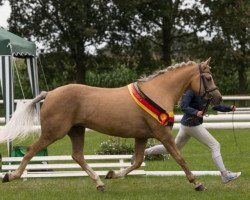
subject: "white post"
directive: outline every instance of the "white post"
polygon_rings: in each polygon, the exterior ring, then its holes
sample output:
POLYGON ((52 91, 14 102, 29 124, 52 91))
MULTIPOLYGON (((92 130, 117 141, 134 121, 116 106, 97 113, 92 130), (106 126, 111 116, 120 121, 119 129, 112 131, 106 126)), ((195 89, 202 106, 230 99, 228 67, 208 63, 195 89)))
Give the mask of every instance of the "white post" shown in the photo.
MULTIPOLYGON (((5 122, 7 123, 10 119, 14 111, 14 75, 12 63, 12 57, 8 55, 9 56, 0 56, 0 69, 1 87, 4 101, 5 111, 5 122)), ((8 141, 7 145, 8 151, 8 155, 11 156, 12 146, 12 141, 8 141)))
MULTIPOLYGON (((26 60, 28 71, 30 81, 33 97, 35 97, 40 94, 39 88, 38 71, 36 59, 36 57, 29 57, 31 58, 26 58, 26 60)), ((37 120, 35 124, 37 125, 40 124, 40 105, 38 102, 36 105, 36 114, 37 112, 36 118, 37 120)))

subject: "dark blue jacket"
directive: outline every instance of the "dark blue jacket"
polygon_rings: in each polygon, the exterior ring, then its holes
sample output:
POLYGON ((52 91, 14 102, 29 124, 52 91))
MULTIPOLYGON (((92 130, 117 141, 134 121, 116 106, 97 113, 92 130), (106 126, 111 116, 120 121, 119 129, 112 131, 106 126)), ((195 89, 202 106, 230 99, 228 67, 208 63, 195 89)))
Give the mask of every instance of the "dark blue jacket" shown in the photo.
MULTIPOLYGON (((197 117, 197 113, 198 111, 202 111, 204 106, 206 105, 207 101, 206 101, 199 96, 195 94, 192 90, 188 90, 182 97, 181 102, 181 109, 184 113, 184 114, 181 120, 181 124, 187 126, 195 126, 199 125, 203 123, 203 118, 197 117)), ((230 106, 222 105, 218 105, 211 108, 214 110, 224 112, 228 112, 232 110, 230 106)))

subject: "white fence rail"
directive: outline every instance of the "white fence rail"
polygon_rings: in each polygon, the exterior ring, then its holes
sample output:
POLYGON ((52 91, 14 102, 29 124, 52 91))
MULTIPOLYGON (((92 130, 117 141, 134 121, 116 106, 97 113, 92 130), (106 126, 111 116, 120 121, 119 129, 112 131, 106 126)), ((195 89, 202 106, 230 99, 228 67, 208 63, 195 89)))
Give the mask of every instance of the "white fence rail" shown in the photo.
MULTIPOLYGON (((250 123, 250 114, 233 114, 231 113, 225 114, 226 113, 218 115, 213 114, 205 116, 204 116, 203 120, 205 121, 203 122, 221 121, 231 121, 229 122, 236 121, 249 121, 250 123)), ((175 115, 175 120, 176 122, 180 122, 181 119, 183 115, 175 115)))
MULTIPOLYGON (((86 172, 81 169, 80 165, 76 164, 70 156, 37 156, 32 158, 31 162, 41 162, 38 164, 28 164, 21 178, 33 178, 38 177, 42 178, 51 177, 71 177, 88 176, 86 172), (74 169, 74 171, 71 170, 74 169)), ((101 176, 106 175, 109 169, 113 169, 120 170, 131 165, 130 163, 131 155, 85 155, 84 157, 89 164, 93 169, 97 169, 96 173, 101 176)), ((18 169, 19 164, 15 162, 20 162, 22 159, 22 157, 2 157, 1 173, 1 177, 4 177, 5 173, 18 169)), ((147 175, 143 168, 146 164, 143 162, 140 169, 132 171, 129 175, 147 175)))
MULTIPOLYGON (((208 129, 217 129, 215 130, 220 129, 249 129, 250 127, 250 122, 213 122, 209 123, 203 123, 204 127, 208 129)), ((175 123, 173 129, 175 130, 179 130, 180 126, 180 123, 175 123)))
MULTIPOLYGON (((250 114, 221 114, 219 115, 209 115, 204 117, 204 122, 203 124, 206 128, 211 129, 233 129, 231 128, 240 129, 246 129, 250 128, 250 114)), ((173 129, 175 130, 179 129, 180 125, 180 121, 182 117, 182 115, 175 115, 175 123, 173 129)), ((40 132, 41 128, 40 126, 33 126, 34 133, 35 132, 40 132)), ((3 126, 0 126, 0 130, 2 127, 3 126)), ((1 117, 0 120, 1 122, 1 117)))
MULTIPOLYGON (((233 95, 223 95, 222 98, 224 100, 250 100, 250 96, 244 95, 237 95, 239 96, 233 95)), ((27 101, 32 99, 15 99, 14 102, 17 103, 19 101, 27 101)), ((0 104, 3 104, 3 100, 0 100, 0 104)))
POLYGON ((240 96, 226 95, 221 97, 223 98, 221 99, 226 100, 250 100, 250 96, 245 96, 247 95, 242 96, 244 95, 240 96))
MULTIPOLYGON (((221 121, 250 121, 250 113, 232 113, 230 112, 225 114, 225 113, 218 115, 213 114, 205 116, 204 117, 204 122, 221 121)), ((183 115, 175 115, 175 122, 180 122, 181 119, 183 115)), ((5 119, 2 117, 0 117, 0 124, 4 124, 5 123, 5 119)))
MULTIPOLYGON (((21 178, 27 179, 28 178, 43 178, 66 177, 75 177, 88 176, 86 172, 82 171, 81 167, 77 164, 73 163, 61 163, 64 162, 69 162, 73 161, 71 156, 41 156, 37 157, 33 157, 31 161, 36 162, 42 162, 45 164, 28 164, 21 178), (53 162, 52 164, 48 162, 53 162), (53 163, 58 162, 57 164, 53 163), (74 169, 74 171, 71 170, 74 169)), ((86 155, 85 158, 88 162, 95 162, 89 164, 92 168, 97 169, 96 173, 100 176, 105 176, 107 173, 109 168, 112 169, 116 169, 120 170, 131 165, 130 162, 132 155, 86 155)), ((147 165, 143 162, 141 167, 137 170, 132 171, 129 175, 135 175, 158 176, 185 176, 185 173, 182 171, 145 171, 144 168, 147 165)), ((3 157, 2 160, 0 176, 3 178, 6 173, 15 170, 19 166, 17 163, 13 165, 13 162, 20 162, 22 159, 22 157, 3 157)), ((192 171, 194 175, 199 176, 208 175, 217 176, 221 175, 219 171, 192 171)))
MULTIPOLYGON (((233 129, 231 128, 240 129, 249 129, 250 127, 250 114, 222 114, 220 115, 209 115, 204 117, 204 122, 203 124, 206 128, 211 129, 233 129)), ((173 127, 174 130, 178 130, 180 126, 180 121, 183 115, 175 115, 175 123, 173 127)), ((34 133, 35 132, 40 132, 41 128, 40 126, 33 126, 34 133)), ((1 125, 0 128, 1 130, 1 125)))

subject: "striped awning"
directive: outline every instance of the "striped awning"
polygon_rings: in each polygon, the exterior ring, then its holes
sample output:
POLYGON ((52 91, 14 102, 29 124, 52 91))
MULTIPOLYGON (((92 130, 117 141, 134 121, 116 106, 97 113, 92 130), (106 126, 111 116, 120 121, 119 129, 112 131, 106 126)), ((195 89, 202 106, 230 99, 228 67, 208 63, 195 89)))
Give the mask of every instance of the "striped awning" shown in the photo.
MULTIPOLYGON (((13 113, 15 109, 14 106, 14 70, 12 62, 13 61, 13 57, 8 55, 1 56, 0 54, 0 75, 1 89, 4 103, 5 113, 5 121, 6 123, 10 120, 13 113)), ((27 57, 26 60, 29 76, 30 81, 31 85, 32 93, 34 97, 38 95, 39 93, 38 72, 37 68, 36 59, 35 57, 27 57)), ((12 150, 12 143, 10 140, 7 145, 8 145, 8 147, 9 157, 12 150)), ((36 108, 39 117, 40 110, 40 106, 37 103, 36 108)))

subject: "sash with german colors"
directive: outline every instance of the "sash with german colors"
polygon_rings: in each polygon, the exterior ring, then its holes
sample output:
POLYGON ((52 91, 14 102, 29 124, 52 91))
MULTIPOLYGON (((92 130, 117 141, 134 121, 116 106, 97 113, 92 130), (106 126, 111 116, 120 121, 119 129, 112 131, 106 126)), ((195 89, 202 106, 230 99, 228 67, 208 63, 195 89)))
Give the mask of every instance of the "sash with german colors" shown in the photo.
POLYGON ((138 86, 136 81, 135 83, 128 84, 128 87, 130 94, 136 103, 144 110, 148 113, 154 118, 161 124, 165 126, 173 126, 174 122, 174 113, 172 112, 167 112, 142 92, 140 88, 138 86))

